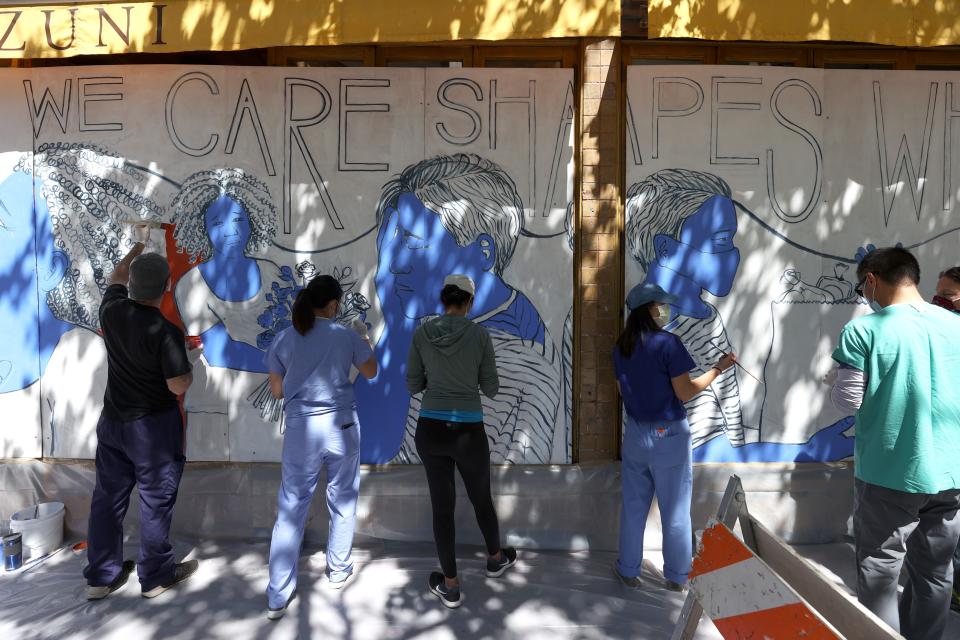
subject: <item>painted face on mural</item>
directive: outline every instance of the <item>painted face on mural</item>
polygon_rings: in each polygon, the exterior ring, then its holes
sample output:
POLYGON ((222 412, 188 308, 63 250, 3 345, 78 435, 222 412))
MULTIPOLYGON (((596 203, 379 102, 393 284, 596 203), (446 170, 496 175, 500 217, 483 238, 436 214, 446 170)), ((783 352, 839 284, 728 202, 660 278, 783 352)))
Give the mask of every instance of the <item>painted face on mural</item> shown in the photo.
POLYGON ((439 297, 445 276, 450 273, 464 273, 474 278, 491 267, 495 250, 492 239, 484 233, 471 245, 462 248, 445 228, 439 215, 428 208, 413 194, 405 193, 398 198, 397 206, 386 210, 379 236, 379 264, 377 280, 378 295, 385 306, 400 304, 399 309, 406 318, 418 318, 442 312, 439 297))
POLYGON ((16 340, 0 340, 0 393, 25 388, 39 378, 59 335, 54 335, 51 327, 43 326, 57 323, 45 302, 46 294, 60 283, 69 264, 65 254, 54 249, 50 234, 49 215, 43 201, 38 199, 38 229, 34 229, 32 177, 15 172, 0 185, 0 298, 0 324, 10 336, 17 336, 16 340), (37 298, 39 293, 41 305, 38 317, 37 298), (35 237, 44 241, 35 247, 35 237))
POLYGON ((732 201, 728 198, 719 195, 710 198, 693 214, 684 221, 678 239, 664 234, 655 237, 655 246, 659 265, 698 284, 701 288, 716 296, 725 296, 730 292, 739 266, 740 254, 733 242, 737 229, 736 213, 732 201))
POLYGON ((249 215, 243 206, 228 196, 222 196, 209 205, 205 212, 205 222, 209 238, 214 250, 214 256, 243 254, 251 234, 249 215))

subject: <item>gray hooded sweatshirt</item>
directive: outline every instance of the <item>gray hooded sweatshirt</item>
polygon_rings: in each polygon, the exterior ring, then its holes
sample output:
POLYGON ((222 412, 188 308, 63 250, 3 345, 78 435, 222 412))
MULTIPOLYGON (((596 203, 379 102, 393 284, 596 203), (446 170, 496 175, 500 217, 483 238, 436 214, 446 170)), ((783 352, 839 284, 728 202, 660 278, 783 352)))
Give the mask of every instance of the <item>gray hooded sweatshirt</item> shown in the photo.
POLYGON ((492 339, 485 328, 464 317, 443 315, 428 320, 416 329, 409 354, 406 378, 408 390, 413 395, 425 390, 421 405, 421 410, 482 413, 480 392, 492 399, 500 388, 492 339))

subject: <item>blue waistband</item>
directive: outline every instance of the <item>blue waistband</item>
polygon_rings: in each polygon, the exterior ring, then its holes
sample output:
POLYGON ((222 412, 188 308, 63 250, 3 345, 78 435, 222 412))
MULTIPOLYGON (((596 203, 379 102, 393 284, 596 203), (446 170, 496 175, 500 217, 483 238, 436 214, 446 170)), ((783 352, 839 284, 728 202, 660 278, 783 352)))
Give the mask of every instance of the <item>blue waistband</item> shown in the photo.
POLYGON ((452 410, 448 411, 439 411, 420 409, 420 417, 430 418, 432 419, 450 422, 455 422, 470 423, 483 422, 483 412, 473 412, 452 410))

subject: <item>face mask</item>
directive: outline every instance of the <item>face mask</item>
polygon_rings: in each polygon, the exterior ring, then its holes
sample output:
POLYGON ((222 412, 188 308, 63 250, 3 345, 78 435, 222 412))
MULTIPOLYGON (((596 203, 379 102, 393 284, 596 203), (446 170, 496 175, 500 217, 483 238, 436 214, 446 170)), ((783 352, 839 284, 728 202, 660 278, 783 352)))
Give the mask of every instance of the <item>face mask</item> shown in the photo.
MULTIPOLYGON (((873 312, 878 312, 882 310, 884 306, 880 305, 871 295, 869 305, 873 312)), ((874 286, 874 296, 876 292, 876 283, 874 286)))
POLYGON ((670 317, 670 308, 668 304, 659 304, 657 310, 657 315, 655 315, 655 320, 660 327, 662 327, 669 323, 670 317))
POLYGON ((938 295, 935 295, 932 300, 932 304, 943 308, 956 313, 960 313, 960 310, 957 309, 955 305, 955 301, 949 299, 938 295))

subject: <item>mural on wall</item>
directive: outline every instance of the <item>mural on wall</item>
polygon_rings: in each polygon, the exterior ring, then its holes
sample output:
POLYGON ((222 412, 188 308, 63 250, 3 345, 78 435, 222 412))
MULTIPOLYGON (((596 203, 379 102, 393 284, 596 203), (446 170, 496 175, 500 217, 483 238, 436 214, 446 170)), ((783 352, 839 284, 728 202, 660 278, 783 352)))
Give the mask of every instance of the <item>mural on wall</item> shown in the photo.
POLYGON ((765 68, 731 75, 730 67, 632 67, 628 72, 626 239, 626 285, 652 281, 677 296, 667 328, 681 338, 702 374, 726 352, 736 351, 743 366, 729 369, 710 387, 687 404, 697 462, 786 461, 832 461, 852 456, 855 421, 834 411, 819 380, 831 365, 830 355, 843 324, 869 308, 854 294, 856 262, 871 246, 901 243, 917 253, 925 273, 923 289, 932 293, 936 272, 956 262, 959 226, 951 211, 958 196, 954 147, 959 141, 954 125, 960 114, 954 92, 960 73, 878 72, 765 68))
POLYGON ((0 76, 2 86, 18 87, 19 101, 6 94, 0 105, 28 131, 0 155, 0 221, 3 225, 0 316, 29 338, 0 352, 0 410, 17 412, 19 435, 2 433, 3 457, 92 457, 106 370, 96 314, 108 274, 132 243, 131 223, 146 220, 155 227, 147 250, 165 254, 172 264, 172 290, 161 307, 166 316, 205 347, 184 403, 190 460, 279 460, 283 428, 282 405, 270 396, 263 355, 276 334, 288 327, 295 294, 319 273, 333 274, 346 293, 338 320, 346 324, 359 317, 369 325, 382 368, 378 378, 357 383, 364 463, 418 462, 411 435, 420 400, 406 392, 404 367, 414 328, 438 312, 443 277, 450 272, 470 273, 478 285, 473 319, 491 330, 501 377, 501 392, 484 406, 493 462, 560 463, 569 461, 570 426, 564 396, 570 369, 562 363, 564 328, 572 302, 572 254, 564 224, 572 194, 573 75, 568 70, 323 69, 303 70, 229 68, 115 67, 107 69, 39 70, 0 76))

